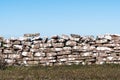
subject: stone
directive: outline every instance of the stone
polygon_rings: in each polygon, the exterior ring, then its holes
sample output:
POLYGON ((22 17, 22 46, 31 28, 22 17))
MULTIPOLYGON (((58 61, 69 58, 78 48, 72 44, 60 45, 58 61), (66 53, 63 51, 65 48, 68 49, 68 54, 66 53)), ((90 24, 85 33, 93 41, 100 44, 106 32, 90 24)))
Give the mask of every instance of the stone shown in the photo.
POLYGON ((120 50, 120 46, 118 47, 114 47, 114 50, 120 50))
POLYGON ((68 58, 68 61, 74 61, 76 59, 74 58, 68 58))
POLYGON ((20 59, 21 58, 20 54, 10 54, 9 53, 8 58, 15 59, 20 59))
POLYGON ((38 52, 41 50, 39 49, 35 49, 31 48, 30 51, 31 52, 33 53, 38 52))
POLYGON ((68 55, 68 58, 77 58, 79 56, 77 55, 72 54, 68 55))
POLYGON ((80 41, 80 38, 78 38, 70 37, 70 41, 71 40, 78 42, 80 41))
POLYGON ((66 55, 57 55, 57 59, 68 58, 68 56, 66 55))
POLYGON ((33 61, 35 60, 31 61, 27 61, 27 64, 30 65, 38 65, 39 63, 39 61, 33 61))
POLYGON ((15 41, 11 44, 16 45, 20 45, 21 43, 21 41, 17 41, 19 40, 15 41))
POLYGON ((54 43, 52 44, 54 48, 60 48, 64 47, 64 44, 62 43, 54 43))
POLYGON ((0 37, 0 41, 1 43, 4 39, 4 37, 0 37))
POLYGON ((33 57, 33 53, 29 52, 23 52, 20 54, 24 57, 33 57))
POLYGON ((48 41, 48 37, 44 37, 42 41, 44 42, 42 43, 47 43, 48 41))
POLYGON ((73 41, 67 41, 66 44, 66 46, 68 46, 72 47, 77 45, 77 42, 73 41))
POLYGON ((13 50, 9 49, 11 50, 5 49, 4 49, 3 53, 12 54, 13 52, 13 50))
POLYGON ((71 51, 59 51, 58 53, 57 51, 57 56, 60 55, 67 55, 71 54, 71 51))
POLYGON ((61 38, 65 40, 69 40, 70 39, 68 35, 62 34, 61 38))
POLYGON ((23 45, 30 46, 32 45, 32 42, 22 42, 23 45))
POLYGON ((81 36, 77 34, 71 34, 70 33, 71 37, 76 38, 80 38, 81 36))
POLYGON ((10 44, 10 40, 9 39, 5 39, 3 42, 3 43, 8 44, 10 44))
POLYGON ((106 50, 110 51, 113 49, 106 47, 97 47, 96 49, 102 51, 106 51, 104 50, 108 51, 106 50))
POLYGON ((36 36, 32 38, 33 42, 35 40, 41 40, 43 39, 39 37, 41 36, 36 36))
POLYGON ((22 56, 27 56, 28 54, 28 52, 22 52, 22 56))
POLYGON ((23 46, 21 45, 13 45, 13 48, 16 49, 22 50, 23 48, 23 46))
POLYGON ((34 56, 37 57, 45 57, 46 54, 41 52, 36 52, 38 53, 34 53, 34 56))
POLYGON ((59 59, 60 62, 64 62, 68 60, 65 58, 62 59, 59 59))
POLYGON ((49 60, 50 63, 54 63, 58 60, 49 60))
POLYGON ((97 49, 95 47, 95 46, 86 45, 80 48, 83 48, 80 50, 89 51, 97 49))
POLYGON ((40 45, 39 44, 35 44, 30 46, 35 49, 39 49, 40 47, 40 45))
POLYGON ((54 51, 58 52, 64 50, 61 48, 54 48, 54 51))
POLYGON ((55 35, 50 38, 52 39, 59 39, 59 36, 57 35, 55 35))
POLYGON ((28 33, 23 35, 25 36, 23 37, 36 37, 40 36, 40 33, 36 33, 32 34, 28 33))
POLYGON ((90 52, 84 52, 86 53, 82 53, 80 54, 84 57, 88 56, 92 56, 92 53, 90 52))
POLYGON ((57 57, 46 57, 47 60, 53 60, 57 57))
POLYGON ((50 43, 43 43, 45 44, 40 44, 40 47, 43 48, 51 48, 53 45, 50 43))
POLYGON ((106 58, 109 59, 107 60, 112 61, 113 57, 110 56, 106 58))
POLYGON ((4 44, 3 46, 7 48, 13 47, 12 46, 12 44, 4 44))
POLYGON ((112 40, 112 39, 111 35, 107 34, 105 35, 100 35, 96 37, 99 39, 103 39, 112 40))
POLYGON ((16 60, 10 59, 5 59, 5 62, 9 64, 13 64, 15 61, 16 60))
POLYGON ((112 47, 110 48, 119 47, 120 45, 120 44, 116 44, 110 43, 108 44, 103 44, 104 47, 112 47))
POLYGON ((101 40, 96 40, 96 42, 97 44, 108 43, 108 40, 107 39, 103 39, 101 40))
POLYGON ((105 53, 99 53, 99 56, 103 58, 109 56, 105 53))
POLYGON ((2 53, 2 49, 0 49, 0 55, 2 53))
POLYGON ((58 42, 61 43, 65 43, 67 41, 64 39, 58 39, 58 42))
POLYGON ((74 46, 73 49, 75 51, 81 51, 82 47, 80 46, 74 46))
POLYGON ((47 56, 49 57, 53 56, 57 56, 57 53, 51 52, 50 53, 46 53, 47 56))
POLYGON ((36 40, 38 41, 32 41, 34 45, 37 44, 42 44, 42 41, 36 40))

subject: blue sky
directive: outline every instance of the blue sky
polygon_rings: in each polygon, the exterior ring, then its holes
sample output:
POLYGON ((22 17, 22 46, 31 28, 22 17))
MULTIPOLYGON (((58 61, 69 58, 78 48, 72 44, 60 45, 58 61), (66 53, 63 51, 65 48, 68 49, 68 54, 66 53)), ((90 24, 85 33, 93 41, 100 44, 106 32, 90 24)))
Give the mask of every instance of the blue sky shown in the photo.
POLYGON ((115 33, 120 34, 120 0, 0 0, 0 35, 3 36, 7 37, 14 36, 21 36, 25 33, 33 33, 37 32, 41 33, 41 35, 45 36, 49 36, 57 34, 59 35, 64 34, 68 34, 73 33, 83 35, 97 35, 101 34, 110 33, 114 34, 115 33))

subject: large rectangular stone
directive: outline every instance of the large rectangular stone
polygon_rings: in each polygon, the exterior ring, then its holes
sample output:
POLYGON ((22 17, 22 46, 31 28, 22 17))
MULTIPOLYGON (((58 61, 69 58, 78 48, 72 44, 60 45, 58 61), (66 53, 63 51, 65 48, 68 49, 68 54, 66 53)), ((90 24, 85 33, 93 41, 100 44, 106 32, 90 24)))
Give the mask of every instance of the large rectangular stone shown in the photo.
POLYGON ((52 43, 53 47, 57 48, 61 48, 64 47, 64 43, 53 43, 53 45, 52 43))
POLYGON ((36 33, 32 34, 30 33, 26 33, 28 34, 24 34, 24 37, 35 37, 40 36, 40 33, 36 33))
POLYGON ((10 49, 8 50, 9 49, 4 49, 3 53, 7 53, 10 54, 8 53, 12 54, 13 52, 14 51, 10 49))
POLYGON ((66 42, 66 46, 68 46, 72 47, 77 45, 77 42, 73 41, 70 41, 70 40, 66 42))
POLYGON ((54 56, 57 56, 57 53, 53 52, 49 52, 51 53, 46 53, 46 56, 48 57, 52 56, 50 57, 54 56))
POLYGON ((37 57, 45 57, 46 55, 46 54, 42 52, 41 52, 34 53, 34 56, 37 57))

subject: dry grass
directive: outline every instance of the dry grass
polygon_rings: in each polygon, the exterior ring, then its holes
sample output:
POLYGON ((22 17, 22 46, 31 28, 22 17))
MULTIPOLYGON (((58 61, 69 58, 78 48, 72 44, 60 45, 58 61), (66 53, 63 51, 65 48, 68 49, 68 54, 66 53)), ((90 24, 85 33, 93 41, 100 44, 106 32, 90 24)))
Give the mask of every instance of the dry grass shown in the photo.
POLYGON ((85 66, 79 65, 65 66, 61 66, 45 67, 38 66, 26 67, 8 67, 4 70, 0 70, 0 80, 120 80, 120 65, 110 64, 107 64, 103 65, 93 65, 85 66))

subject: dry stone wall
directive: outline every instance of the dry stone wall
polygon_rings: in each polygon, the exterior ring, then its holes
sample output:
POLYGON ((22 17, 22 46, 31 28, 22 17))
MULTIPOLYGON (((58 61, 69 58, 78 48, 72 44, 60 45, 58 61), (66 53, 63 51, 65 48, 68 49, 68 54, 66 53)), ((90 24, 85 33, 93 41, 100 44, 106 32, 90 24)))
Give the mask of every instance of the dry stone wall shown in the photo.
POLYGON ((119 64, 120 62, 120 35, 115 34, 111 34, 107 35, 108 34, 97 36, 95 39, 94 36, 81 36, 76 34, 66 35, 60 35, 62 36, 55 35, 50 38, 47 37, 41 38, 39 33, 34 33, 36 34, 24 34, 24 36, 23 37, 15 38, 5 39, 2 37, 0 37, 0 57, 6 62, 8 66, 15 65, 23 65, 27 66, 36 65, 50 66, 57 65, 70 65, 74 64, 79 65, 79 64, 83 65, 90 64, 97 64, 112 63, 119 64))

